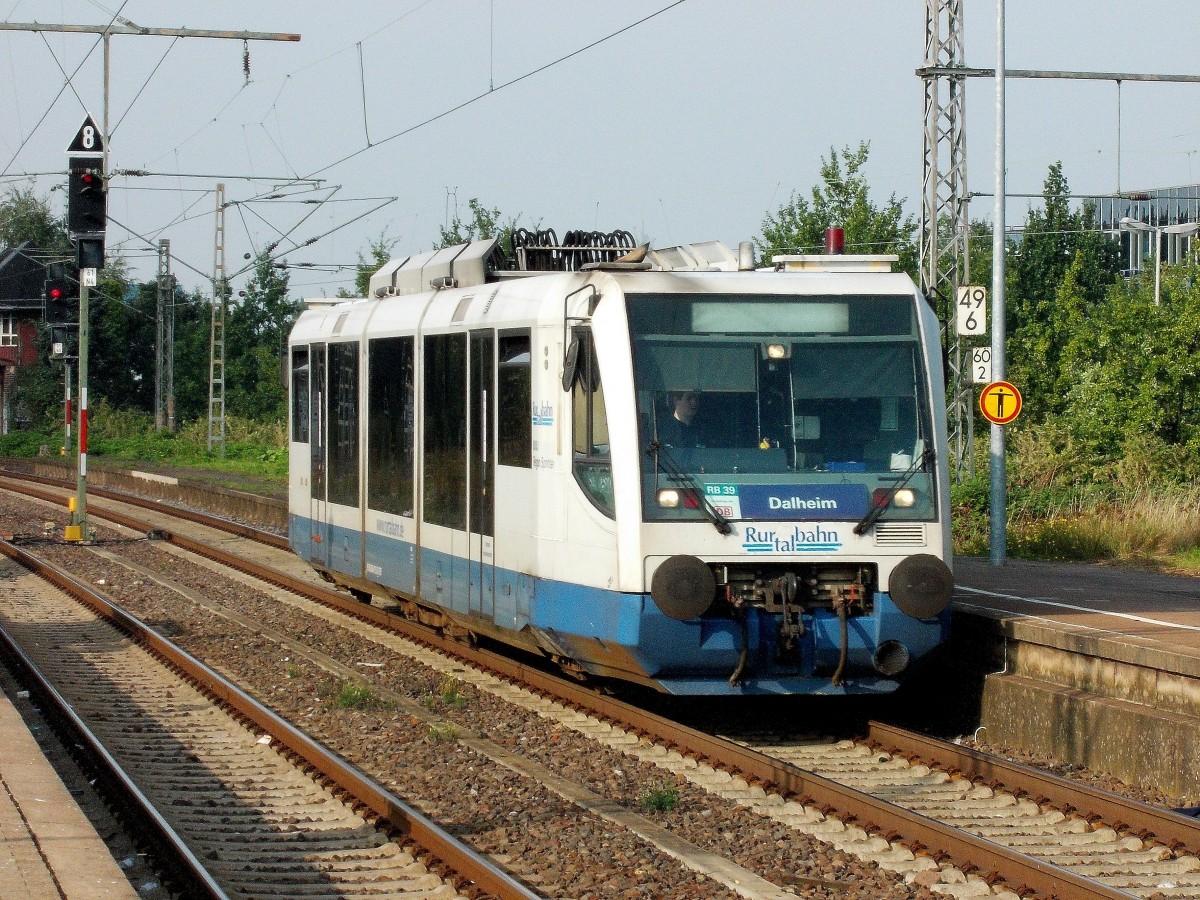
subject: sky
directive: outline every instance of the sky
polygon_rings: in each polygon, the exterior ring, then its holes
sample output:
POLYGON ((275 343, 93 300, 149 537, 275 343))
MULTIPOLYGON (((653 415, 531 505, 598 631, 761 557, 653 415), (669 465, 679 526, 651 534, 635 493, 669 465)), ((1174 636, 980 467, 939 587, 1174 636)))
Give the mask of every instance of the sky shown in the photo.
MULTIPOLYGON (((244 286, 246 261, 274 240, 286 255, 292 296, 330 296, 353 286, 353 266, 376 240, 390 241, 397 257, 430 249, 447 221, 473 197, 529 228, 627 230, 658 247, 717 239, 731 245, 760 236, 764 218, 798 192, 808 197, 831 151, 870 142, 866 176, 877 204, 895 196, 915 219, 919 214, 924 123, 922 83, 914 71, 924 63, 925 4, 916 0, 574 0, 339 0, 160 2, 147 0, 0 0, 6 23, 132 25, 300 34, 300 42, 251 41, 246 75, 243 41, 118 35, 111 37, 109 253, 121 253, 139 281, 155 277, 157 240, 170 239, 174 272, 185 288, 211 292, 217 184, 225 189, 225 259, 236 290, 244 286)), ((1200 183, 1200 85, 1009 79, 1006 89, 1007 220, 1019 223, 1057 160, 1075 193, 1095 194, 1200 183)), ((102 124, 105 101, 101 43, 97 35, 3 31, 0 39, 0 191, 32 189, 63 212, 67 147, 88 114, 102 124)), ((1006 0, 1005 57, 1007 68, 1199 75, 1200 17, 1192 0, 1150 0, 1137 4, 1104 0, 1006 0)), ((994 210, 996 93, 994 79, 972 78, 967 82, 966 143, 971 218, 991 220, 994 210)), ((963 0, 965 63, 983 69, 996 65, 997 0, 963 0)))

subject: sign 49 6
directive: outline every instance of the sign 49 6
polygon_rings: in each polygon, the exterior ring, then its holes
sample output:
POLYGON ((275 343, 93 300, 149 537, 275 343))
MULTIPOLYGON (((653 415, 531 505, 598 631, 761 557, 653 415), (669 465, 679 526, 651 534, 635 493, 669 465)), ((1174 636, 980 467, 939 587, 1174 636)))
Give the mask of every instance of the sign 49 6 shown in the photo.
POLYGON ((958 336, 969 336, 986 334, 987 328, 986 314, 987 290, 982 285, 959 286, 957 293, 956 320, 956 328, 958 336))

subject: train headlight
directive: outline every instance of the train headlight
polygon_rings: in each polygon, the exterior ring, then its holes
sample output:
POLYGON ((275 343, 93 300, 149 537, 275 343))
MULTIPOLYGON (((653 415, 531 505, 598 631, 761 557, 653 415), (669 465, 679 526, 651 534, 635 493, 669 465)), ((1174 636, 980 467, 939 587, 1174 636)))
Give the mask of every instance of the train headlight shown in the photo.
POLYGON ((767 359, 776 360, 786 359, 790 355, 788 346, 780 343, 774 343, 765 345, 765 355, 767 359))
POLYGON ((659 490, 657 497, 657 501, 660 507, 667 508, 675 508, 679 507, 681 500, 681 493, 677 489, 671 488, 664 488, 659 490))
POLYGON ((916 502, 916 493, 913 489, 902 488, 892 493, 888 488, 878 488, 872 494, 872 504, 877 507, 893 506, 897 508, 912 508, 916 502))

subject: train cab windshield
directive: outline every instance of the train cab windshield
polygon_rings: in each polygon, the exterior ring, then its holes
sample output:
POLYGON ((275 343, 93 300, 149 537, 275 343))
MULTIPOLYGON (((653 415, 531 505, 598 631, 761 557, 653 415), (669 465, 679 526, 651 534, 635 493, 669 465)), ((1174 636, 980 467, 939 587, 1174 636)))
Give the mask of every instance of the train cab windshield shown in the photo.
POLYGON ((674 521, 693 519, 860 521, 879 505, 887 505, 880 519, 932 520, 936 514, 932 424, 914 295, 648 294, 626 295, 633 349, 645 520, 674 521))

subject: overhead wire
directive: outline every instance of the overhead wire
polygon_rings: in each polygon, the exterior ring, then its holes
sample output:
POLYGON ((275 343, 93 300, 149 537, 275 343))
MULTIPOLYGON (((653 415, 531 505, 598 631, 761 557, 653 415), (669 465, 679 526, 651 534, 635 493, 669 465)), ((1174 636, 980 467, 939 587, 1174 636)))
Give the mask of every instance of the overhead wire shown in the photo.
MULTIPOLYGON (((0 172, 0 176, 7 175, 10 168, 26 145, 47 118, 68 86, 74 91, 72 81, 74 77, 80 70, 103 40, 102 35, 92 45, 73 72, 67 76, 64 84, 49 104, 41 117, 22 141, 8 162, 0 172)), ((118 18, 129 0, 123 0, 122 4, 112 16, 109 23, 110 25, 118 18)), ((57 56, 54 57, 57 64, 57 56)))
POLYGON ((117 122, 109 131, 107 138, 110 140, 134 106, 171 51, 180 39, 179 37, 175 37, 168 46, 167 49, 151 71, 117 122))
MULTIPOLYGON (((360 84, 363 101, 363 117, 366 146, 359 149, 324 166, 301 178, 289 162, 284 147, 272 137, 263 120, 259 124, 287 166, 293 170, 291 183, 311 179, 316 175, 342 164, 368 150, 401 137, 448 116, 477 102, 492 93, 512 86, 561 64, 651 20, 680 5, 687 0, 677 0, 643 17, 566 54, 498 85, 494 85, 489 77, 489 89, 423 121, 408 127, 374 143, 370 141, 366 101, 365 68, 362 57, 362 42, 381 33, 429 4, 433 0, 426 0, 345 49, 357 48, 359 56, 360 84)), ((248 79, 209 120, 172 148, 178 167, 179 151, 220 118, 250 83, 248 79)), ((371 209, 317 236, 298 244, 288 236, 296 249, 310 245, 321 238, 372 213, 394 201, 394 197, 385 200, 371 209)), ((174 40, 158 62, 126 111, 118 122, 119 127, 144 90, 149 81, 162 65, 174 45, 174 40)), ((188 214, 189 209, 194 208, 201 198, 184 207, 179 215, 153 233, 160 234, 168 228, 194 218, 188 214)), ((271 107, 271 113, 275 114, 276 128, 280 127, 278 115, 278 102, 293 72, 285 75, 271 107)), ((74 90, 71 80, 101 41, 98 40, 66 82, 50 105, 51 109, 68 85, 74 90)), ((28 141, 29 136, 22 143, 0 175, 2 178, 28 141)), ((310 213, 285 232, 279 232, 287 236, 292 233, 310 217, 310 213)), ((297 72, 340 54, 343 50, 325 57, 297 70, 297 72)), ((207 274, 179 260, 182 264, 206 278, 207 274)), ((125 1, 113 16, 113 20, 118 19, 128 0, 125 1)), ((125 230, 143 240, 150 240, 130 230, 127 226, 121 225, 125 230)), ((34 133, 49 113, 49 108, 33 129, 34 133)), ((266 223, 265 218, 252 209, 252 213, 266 223)))
POLYGON ((353 152, 309 173, 307 178, 327 171, 358 156, 367 151, 413 132, 463 109, 493 94, 539 74, 621 35, 683 4, 687 0, 676 0, 666 6, 652 13, 554 60, 500 84, 470 98, 446 110, 353 152))

